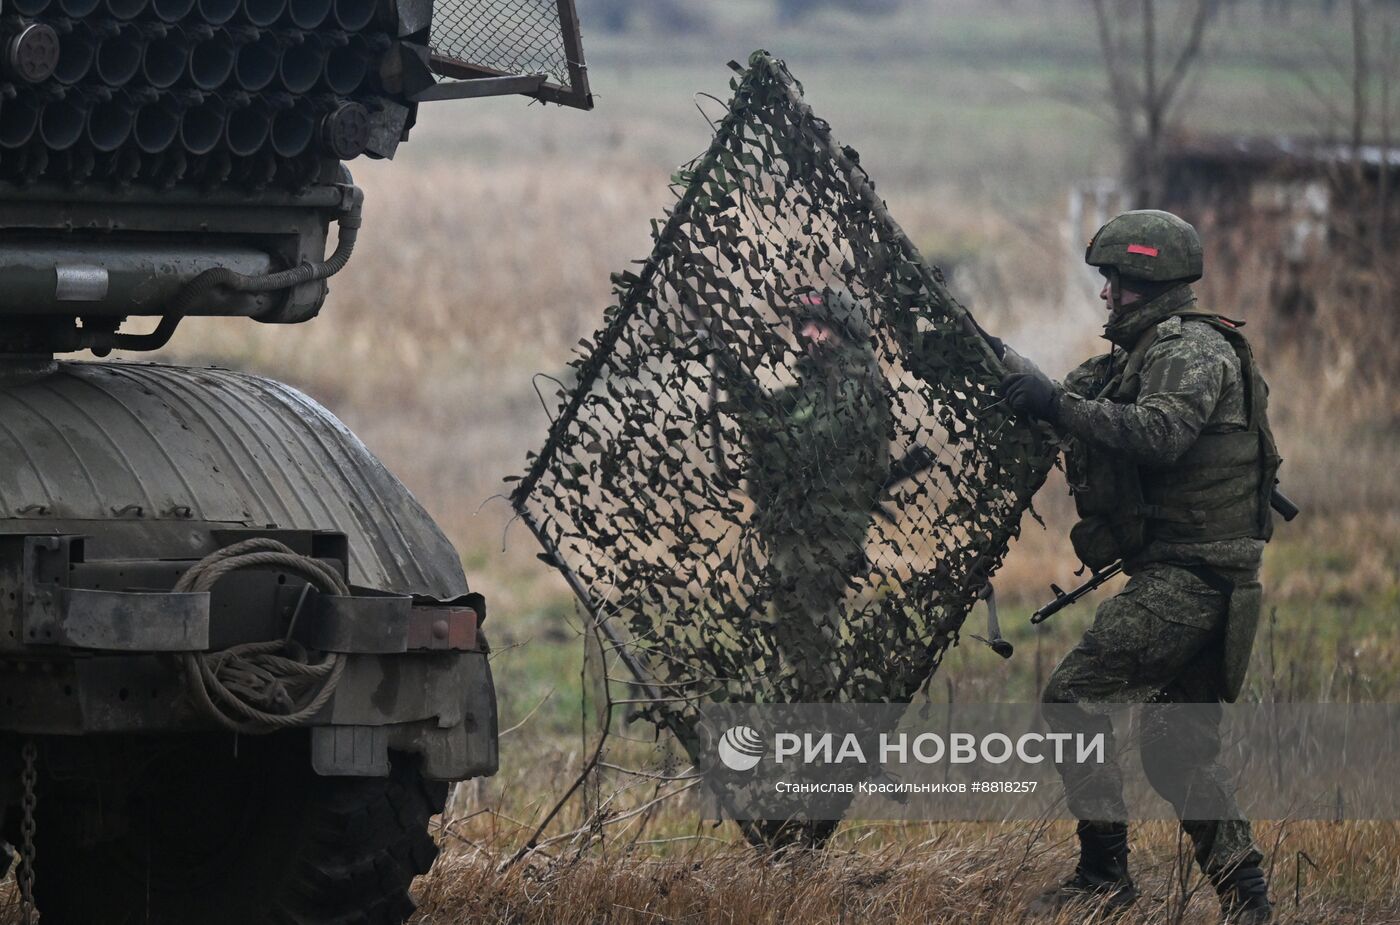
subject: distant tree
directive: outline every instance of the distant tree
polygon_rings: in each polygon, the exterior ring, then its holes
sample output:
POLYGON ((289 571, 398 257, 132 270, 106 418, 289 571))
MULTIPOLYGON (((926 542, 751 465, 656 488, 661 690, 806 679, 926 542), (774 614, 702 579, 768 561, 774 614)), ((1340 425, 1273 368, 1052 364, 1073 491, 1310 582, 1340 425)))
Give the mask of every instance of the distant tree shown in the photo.
POLYGON ((824 8, 835 8, 853 12, 880 15, 891 13, 905 5, 906 0, 777 0, 777 12, 779 21, 786 24, 795 23, 824 8))
POLYGON ((1158 31, 1158 0, 1092 0, 1108 82, 1109 98, 1115 112, 1125 182, 1136 203, 1145 207, 1161 200, 1163 178, 1161 146, 1173 125, 1172 118, 1186 79, 1200 62, 1207 30, 1221 9, 1221 0, 1193 0, 1177 5, 1185 19, 1185 28, 1169 30, 1171 34, 1183 36, 1175 43, 1163 40, 1158 31))
POLYGON ((665 31, 676 33, 691 33, 703 31, 707 24, 707 19, 697 8, 698 4, 688 3, 683 0, 650 0, 650 15, 657 27, 665 31))
POLYGON ((618 33, 626 31, 631 21, 635 8, 631 0, 580 0, 578 5, 581 19, 587 26, 594 27, 610 33, 618 33))
MULTIPOLYGON (((1350 55, 1337 64, 1349 87, 1349 100, 1343 105, 1328 104, 1329 116, 1324 122, 1333 123, 1332 113, 1344 113, 1348 143, 1351 150, 1351 181, 1358 190, 1366 188, 1368 170, 1367 142, 1378 144, 1378 154, 1370 155, 1376 174, 1375 198, 1353 217, 1357 227, 1351 236, 1359 241, 1368 237, 1366 229, 1370 229, 1371 257, 1378 265, 1392 260, 1387 244, 1391 226, 1392 170, 1387 167, 1394 150, 1393 128, 1395 84, 1399 78, 1394 14, 1376 7, 1396 7, 1393 2, 1366 0, 1349 0, 1347 10, 1350 20, 1350 55)), ((1324 99, 1327 91, 1314 83, 1313 90, 1324 99)))
POLYGON ((696 5, 682 0, 648 0, 644 3, 633 0, 579 0, 580 17, 587 28, 597 28, 609 33, 623 33, 644 21, 649 21, 656 27, 667 31, 688 33, 702 30, 706 22, 703 15, 695 9, 696 5))

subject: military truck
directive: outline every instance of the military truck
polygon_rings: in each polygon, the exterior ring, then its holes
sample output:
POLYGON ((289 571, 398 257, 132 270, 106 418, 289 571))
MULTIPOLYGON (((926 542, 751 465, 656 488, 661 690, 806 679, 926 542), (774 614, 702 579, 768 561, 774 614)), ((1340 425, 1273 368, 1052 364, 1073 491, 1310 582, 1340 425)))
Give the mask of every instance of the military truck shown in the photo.
POLYGON ((573 0, 321 0, 4 0, 0 10, 0 744, 0 820, 25 919, 56 923, 402 923, 414 910, 408 887, 436 858, 429 817, 441 811, 449 783, 497 771, 497 722, 481 596, 471 591, 454 547, 406 488, 326 409, 288 385, 230 370, 72 357, 157 349, 203 316, 240 316, 266 325, 309 322, 324 306, 328 280, 371 240, 361 234, 362 195, 345 163, 359 157, 390 158, 411 132, 421 102, 510 94, 587 109, 591 105, 573 0))

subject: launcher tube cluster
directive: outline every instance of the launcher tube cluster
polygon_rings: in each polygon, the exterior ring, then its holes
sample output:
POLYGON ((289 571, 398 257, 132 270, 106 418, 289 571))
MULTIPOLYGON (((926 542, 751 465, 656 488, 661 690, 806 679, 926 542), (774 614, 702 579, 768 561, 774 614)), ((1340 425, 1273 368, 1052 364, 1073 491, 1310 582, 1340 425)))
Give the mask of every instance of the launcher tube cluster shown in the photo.
POLYGON ((106 180, 118 185, 147 184, 163 189, 189 180, 206 188, 224 183, 304 189, 327 160, 349 160, 364 154, 389 157, 413 120, 413 96, 431 84, 425 29, 401 19, 400 4, 389 0, 12 0, 0 22, 0 180, 21 186, 37 182, 70 186, 106 180))

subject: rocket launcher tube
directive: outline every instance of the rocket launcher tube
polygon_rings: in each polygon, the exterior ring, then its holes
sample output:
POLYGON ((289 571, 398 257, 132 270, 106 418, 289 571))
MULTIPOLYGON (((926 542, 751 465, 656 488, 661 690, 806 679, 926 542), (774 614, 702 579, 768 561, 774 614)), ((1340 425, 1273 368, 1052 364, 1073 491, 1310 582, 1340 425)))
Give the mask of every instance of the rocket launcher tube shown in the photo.
POLYGON ((57 152, 68 149, 83 137, 90 103, 81 93, 67 92, 45 104, 39 117, 38 136, 48 150, 57 152))
POLYGON ((141 73, 145 51, 146 39, 142 30, 127 24, 102 39, 96 51, 94 66, 94 72, 100 81, 111 87, 121 87, 141 73))
POLYGON ((246 94, 235 94, 230 101, 231 106, 226 129, 226 141, 231 153, 237 156, 246 157, 255 154, 265 146, 269 138, 275 114, 293 106, 293 100, 285 94, 267 94, 254 98, 246 94))
POLYGON ((238 45, 232 35, 224 30, 213 30, 209 36, 191 47, 188 71, 191 82, 196 88, 206 91, 216 90, 224 85, 233 73, 237 57, 238 45))
POLYGON ((324 82, 327 88, 338 95, 345 96, 352 94, 362 86, 369 73, 369 53, 364 41, 357 36, 346 44, 331 50, 326 59, 324 71, 324 82))
POLYGON ((195 8, 201 18, 210 25, 219 26, 231 20, 240 9, 240 0, 196 0, 195 8))
POLYGON ((121 20, 133 20, 145 10, 148 0, 106 0, 106 10, 115 18, 121 20))
POLYGON ((133 132, 138 103, 130 94, 118 93, 103 101, 97 102, 89 113, 87 123, 87 138, 94 149, 104 153, 114 151, 126 142, 133 132))
POLYGON ((387 36, 381 35, 367 37, 363 35, 349 35, 343 44, 331 50, 327 58, 324 74, 324 83, 331 92, 341 96, 349 96, 360 90, 378 69, 378 63, 391 43, 387 36))
POLYGON ((158 94, 157 98, 142 106, 136 114, 133 129, 133 138, 140 151, 149 154, 157 154, 168 151, 179 136, 183 115, 191 106, 198 105, 202 100, 202 95, 195 91, 181 91, 179 92, 158 94))
POLYGON ((254 26, 265 27, 271 26, 277 22, 285 12, 287 7, 287 0, 243 0, 242 9, 243 17, 254 26))
POLYGON ((155 89, 165 89, 172 86, 184 76, 188 67, 192 42, 183 30, 176 26, 153 26, 152 35, 145 47, 142 63, 144 80, 155 89), (155 29, 162 30, 156 34, 155 29))
POLYGON ((201 103, 186 110, 180 120, 179 131, 180 142, 186 151, 194 155, 202 155, 213 151, 224 137, 227 114, 227 108, 223 101, 212 95, 206 95, 201 103))
POLYGON ((285 48, 279 67, 279 76, 285 89, 294 94, 304 94, 316 87, 325 71, 330 43, 322 36, 311 33, 298 33, 290 36, 290 44, 285 48))
POLYGON ((314 140, 315 132, 315 116, 308 102, 303 99, 294 106, 279 113, 274 117, 271 128, 271 144, 274 151, 279 157, 286 158, 295 157, 305 152, 314 140))
POLYGON ((332 0, 288 0, 288 14, 293 24, 297 27, 304 30, 314 29, 320 27, 331 13, 332 5, 332 0))
POLYGON ((265 32, 254 41, 244 44, 238 49, 234 72, 235 81, 242 90, 254 92, 267 88, 277 77, 284 49, 279 37, 269 32, 265 32))
POLYGON ((39 121, 44 106, 44 102, 31 96, 0 99, 0 110, 3 110, 4 118, 0 120, 0 149, 17 149, 29 143, 37 133, 39 121))
POLYGON ((79 19, 90 15, 96 11, 100 5, 101 0, 56 0, 58 8, 63 15, 75 19, 79 19))
POLYGON ((363 29, 373 21, 376 11, 376 0, 333 0, 333 17, 336 23, 340 28, 349 33, 356 33, 363 29))
POLYGON ((59 57, 53 72, 54 79, 63 84, 75 84, 87 76, 94 63, 98 46, 104 35, 91 24, 61 19, 53 25, 59 36, 59 57))
POLYGON ((159 20, 171 24, 178 23, 188 18, 195 5, 195 0, 151 0, 151 10, 159 20))

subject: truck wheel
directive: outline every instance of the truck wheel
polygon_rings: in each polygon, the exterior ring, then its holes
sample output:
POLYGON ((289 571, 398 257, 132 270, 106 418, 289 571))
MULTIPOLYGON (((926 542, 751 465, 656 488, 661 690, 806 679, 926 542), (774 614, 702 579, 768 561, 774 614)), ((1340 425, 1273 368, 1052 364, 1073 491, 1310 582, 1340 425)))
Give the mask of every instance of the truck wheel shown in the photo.
POLYGON ((57 774, 39 796, 36 902, 46 925, 261 925, 401 925, 416 909, 408 891, 414 876, 428 872, 438 850, 428 831, 430 817, 443 809, 447 784, 424 781, 410 756, 395 755, 389 778, 322 778, 311 772, 304 734, 291 733, 262 738, 194 737, 131 749, 110 770, 123 778, 124 806, 101 805, 114 790, 109 780, 84 794, 57 774))

